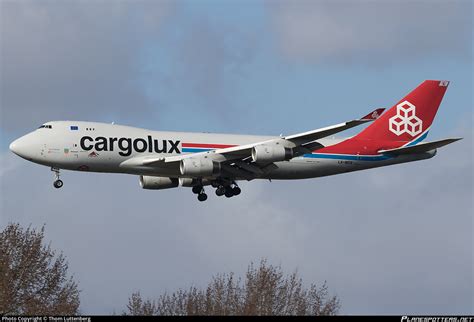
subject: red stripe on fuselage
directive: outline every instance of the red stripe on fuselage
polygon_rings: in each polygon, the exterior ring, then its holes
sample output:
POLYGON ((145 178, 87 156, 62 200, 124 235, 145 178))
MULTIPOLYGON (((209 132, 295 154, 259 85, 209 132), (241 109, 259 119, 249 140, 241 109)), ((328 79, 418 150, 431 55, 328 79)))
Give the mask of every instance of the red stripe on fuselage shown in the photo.
POLYGON ((216 144, 210 144, 192 143, 182 143, 182 147, 197 148, 215 148, 213 149, 222 148, 227 148, 237 146, 235 145, 216 144))
POLYGON ((334 145, 329 146, 313 151, 315 153, 345 154, 354 155, 360 154, 361 155, 379 155, 378 150, 384 150, 396 148, 400 147, 409 142, 407 141, 399 141, 377 140, 371 140, 351 138, 344 141, 334 145))

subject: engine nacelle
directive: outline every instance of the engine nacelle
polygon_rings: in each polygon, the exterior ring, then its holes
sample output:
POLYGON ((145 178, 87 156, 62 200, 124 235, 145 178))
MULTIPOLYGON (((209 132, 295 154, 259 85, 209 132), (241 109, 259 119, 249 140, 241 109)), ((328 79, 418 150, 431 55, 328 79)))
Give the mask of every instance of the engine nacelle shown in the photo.
POLYGON ((152 189, 157 190, 162 189, 166 189, 178 187, 178 179, 176 178, 163 177, 151 176, 140 176, 140 186, 144 189, 152 189))
POLYGON ((179 185, 183 187, 192 187, 198 184, 199 181, 197 179, 189 178, 181 178, 183 177, 179 178, 179 185))
POLYGON ((180 177, 179 180, 179 186, 186 187, 193 187, 198 185, 207 186, 205 185, 210 185, 211 183, 209 180, 205 179, 200 180, 191 178, 186 178, 180 177))
POLYGON ((292 158, 293 154, 292 149, 283 147, 282 145, 269 145, 261 144, 263 145, 258 145, 252 148, 251 156, 253 161, 257 163, 269 163, 288 160, 292 158))
POLYGON ((215 162, 211 159, 207 158, 187 158, 180 161, 180 171, 181 175, 185 176, 196 177, 203 177, 216 175, 220 173, 220 163, 215 162))

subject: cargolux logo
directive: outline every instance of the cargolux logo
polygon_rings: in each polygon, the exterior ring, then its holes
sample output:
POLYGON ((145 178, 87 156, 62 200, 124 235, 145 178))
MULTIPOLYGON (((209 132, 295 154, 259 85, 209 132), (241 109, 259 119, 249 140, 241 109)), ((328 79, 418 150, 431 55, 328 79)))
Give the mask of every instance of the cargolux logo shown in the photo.
POLYGON ((407 101, 405 101, 397 105, 397 114, 389 119, 389 130, 398 136, 407 133, 414 136, 422 132, 422 120, 416 116, 415 112, 416 110, 416 106, 407 101))
MULTIPOLYGON (((116 147, 119 151, 118 154, 122 156, 130 156, 133 151, 140 153, 175 153, 180 154, 179 146, 180 142, 179 140, 161 140, 155 139, 150 135, 145 138, 139 138, 131 139, 133 138, 101 137, 93 138, 89 136, 83 136, 80 140, 80 147, 85 151, 89 151, 94 149, 97 151, 113 151, 116 147)), ((92 157, 96 157, 100 154, 94 151, 87 156, 92 157)))

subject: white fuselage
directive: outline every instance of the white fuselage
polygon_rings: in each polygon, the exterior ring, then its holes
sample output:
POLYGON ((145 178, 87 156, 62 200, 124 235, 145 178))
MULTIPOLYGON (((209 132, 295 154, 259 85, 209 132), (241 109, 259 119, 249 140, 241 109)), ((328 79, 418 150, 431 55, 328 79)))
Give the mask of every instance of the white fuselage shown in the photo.
MULTIPOLYGON (((243 145, 278 138, 269 136, 236 135, 226 134, 174 132, 154 131, 126 126, 93 122, 58 121, 47 123, 42 127, 16 140, 10 147, 13 152, 30 161, 47 166, 62 169, 97 172, 120 173, 169 177, 182 177, 178 167, 140 166, 129 162, 135 157, 140 156, 168 156, 206 151, 218 147, 243 145)), ((367 159, 357 156, 326 155, 322 158, 316 153, 297 157, 287 161, 275 162, 275 167, 260 177, 266 179, 298 179, 318 177, 430 158, 436 153, 434 152, 401 156, 391 158, 381 157, 367 159)), ((341 139, 323 139, 318 141, 324 146, 328 146, 341 142, 341 139)))

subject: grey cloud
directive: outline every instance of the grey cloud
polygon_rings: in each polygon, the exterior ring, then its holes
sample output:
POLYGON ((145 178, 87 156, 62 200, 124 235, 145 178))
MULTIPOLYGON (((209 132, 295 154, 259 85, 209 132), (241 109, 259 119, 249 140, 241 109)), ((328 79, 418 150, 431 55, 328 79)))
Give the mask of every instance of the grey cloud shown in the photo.
POLYGON ((276 32, 276 39, 284 55, 291 59, 313 62, 353 63, 390 65, 394 63, 425 58, 433 56, 440 57, 450 54, 465 60, 471 59, 472 21, 472 3, 467 1, 328 1, 269 1, 267 5, 271 14, 271 24, 276 32))
POLYGON ((121 118, 133 119, 136 115, 151 113, 153 108, 139 84, 140 70, 140 49, 145 38, 159 36, 162 21, 171 13, 172 7, 168 1, 153 2, 149 1, 132 2, 104 1, 1 1, 1 49, 0 62, 2 70, 0 82, 1 102, 1 125, 4 131, 15 130, 19 132, 31 128, 31 124, 56 119, 96 119, 111 120, 121 118))
POLYGON ((251 31, 224 25, 215 26, 204 17, 188 17, 179 2, 163 1, 116 2, 112 1, 41 2, 20 1, 16 2, 2 2, 1 37, 1 127, 5 132, 25 133, 34 124, 49 120, 66 119, 125 122, 129 124, 143 123, 143 115, 154 120, 153 126, 163 126, 175 120, 176 110, 197 120, 206 112, 207 122, 216 124, 246 117, 241 113, 228 113, 235 107, 229 97, 235 95, 235 85, 240 81, 245 64, 251 61, 258 43, 257 37, 251 31))
POLYGON ((205 285, 212 274, 229 271, 244 272, 247 264, 263 257, 289 271, 297 268, 306 282, 328 281, 331 291, 342 297, 343 313, 422 314, 449 314, 472 313, 472 196, 473 186, 472 157, 472 134, 469 130, 464 140, 443 148, 434 159, 414 163, 319 179, 296 181, 259 181, 241 184, 244 192, 237 198, 228 199, 216 198, 211 190, 207 203, 198 203, 191 191, 182 188, 168 191, 146 191, 139 189, 137 176, 63 172, 64 188, 56 191, 51 185, 53 177, 48 168, 34 165, 15 157, 17 164, 1 175, 3 201, 1 206, 2 224, 12 221, 39 226, 46 222, 47 236, 55 247, 64 251, 83 291, 81 308, 84 313, 120 313, 132 291, 139 289, 146 296, 155 297, 164 291, 192 285, 205 285))
POLYGON ((179 62, 183 65, 181 79, 188 79, 194 93, 198 99, 206 99, 204 103, 212 108, 216 111, 222 110, 222 106, 228 106, 232 103, 227 99, 231 96, 225 94, 225 86, 224 81, 227 70, 231 68, 233 63, 240 64, 238 53, 232 50, 225 41, 225 31, 214 28, 204 21, 196 21, 191 25, 180 43, 182 47, 178 50, 179 62))
POLYGON ((204 114, 206 118, 205 122, 214 124, 219 122, 223 124, 234 121, 236 117, 244 120, 246 116, 230 112, 236 108, 235 103, 236 88, 245 76, 245 67, 254 57, 258 48, 257 37, 244 28, 236 29, 224 24, 216 26, 210 21, 199 16, 181 19, 179 24, 173 25, 177 31, 168 34, 162 43, 163 46, 151 49, 148 56, 149 64, 147 71, 147 76, 151 83, 159 84, 151 96, 168 108, 168 112, 173 108, 179 108, 182 114, 199 120, 204 114), (173 57, 172 61, 159 61, 156 57, 173 57))

